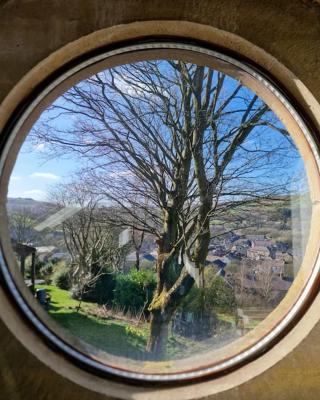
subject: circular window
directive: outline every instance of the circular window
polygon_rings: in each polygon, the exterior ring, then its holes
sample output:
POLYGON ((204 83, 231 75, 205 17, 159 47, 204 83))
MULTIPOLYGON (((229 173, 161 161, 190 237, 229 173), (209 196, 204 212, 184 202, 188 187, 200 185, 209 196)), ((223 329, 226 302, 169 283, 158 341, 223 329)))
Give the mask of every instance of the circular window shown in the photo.
POLYGON ((307 306, 319 272, 316 264, 318 231, 312 215, 319 190, 319 156, 311 133, 286 96, 266 77, 250 65, 220 52, 189 44, 153 42, 124 47, 89 56, 54 77, 32 98, 10 126, 1 156, 2 213, 8 220, 1 228, 2 274, 13 299, 41 336, 82 366, 104 373, 136 380, 166 382, 191 379, 225 372, 261 355, 286 333, 307 306))

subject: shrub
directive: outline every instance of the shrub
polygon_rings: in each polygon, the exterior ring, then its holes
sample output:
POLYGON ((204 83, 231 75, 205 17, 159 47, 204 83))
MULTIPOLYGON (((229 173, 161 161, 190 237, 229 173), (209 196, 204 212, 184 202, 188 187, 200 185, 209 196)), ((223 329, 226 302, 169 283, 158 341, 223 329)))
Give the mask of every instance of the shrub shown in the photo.
MULTIPOLYGON (((40 277, 41 273, 40 270, 44 267, 45 263, 45 262, 39 260, 39 258, 37 254, 36 253, 35 262, 35 276, 36 278, 40 277)), ((26 259, 25 270, 25 278, 30 279, 31 277, 31 273, 32 261, 31 257, 29 257, 26 259)))
POLYGON ((51 284, 52 278, 53 269, 53 265, 51 262, 47 262, 47 263, 43 265, 40 269, 39 274, 40 272, 40 277, 44 279, 46 285, 47 284, 51 284))
POLYGON ((236 305, 235 297, 233 289, 225 282, 223 278, 217 276, 207 290, 206 296, 206 300, 209 306, 210 307, 218 311, 231 312, 235 309, 236 305))
POLYGON ((186 337, 191 337, 197 340, 202 340, 212 336, 218 327, 220 323, 217 317, 217 312, 230 312, 234 311, 235 303, 235 298, 232 288, 220 277, 216 276, 206 288, 200 288, 193 286, 188 294, 181 303, 178 311, 173 322, 173 331, 176 333, 186 337))
POLYGON ((134 311, 138 311, 143 307, 147 308, 151 301, 156 285, 155 275, 152 271, 144 270, 133 270, 128 274, 122 274, 117 276, 114 292, 114 298, 113 303, 118 306, 123 307, 126 312, 129 308, 134 311))
POLYGON ((232 312, 234 309, 236 304, 233 289, 225 282, 223 278, 219 277, 215 277, 209 286, 204 288, 204 289, 193 286, 189 293, 183 300, 181 306, 184 311, 196 313, 200 313, 204 310, 209 313, 211 312, 218 311, 232 312))
POLYGON ((70 285, 69 272, 67 268, 63 268, 59 269, 53 274, 52 279, 52 283, 59 288, 64 290, 68 290, 70 287, 70 285))
POLYGON ((80 300, 80 299, 86 302, 91 302, 101 304, 110 304, 112 303, 115 285, 115 278, 113 273, 107 272, 101 275, 92 286, 88 287, 85 286, 82 291, 78 285, 74 285, 71 290, 71 296, 73 299, 80 300))
POLYGON ((173 331, 181 336, 190 337, 196 340, 202 340, 211 336, 216 325, 216 318, 215 314, 207 300, 207 289, 200 288, 193 286, 187 296, 183 300, 173 322, 173 331))

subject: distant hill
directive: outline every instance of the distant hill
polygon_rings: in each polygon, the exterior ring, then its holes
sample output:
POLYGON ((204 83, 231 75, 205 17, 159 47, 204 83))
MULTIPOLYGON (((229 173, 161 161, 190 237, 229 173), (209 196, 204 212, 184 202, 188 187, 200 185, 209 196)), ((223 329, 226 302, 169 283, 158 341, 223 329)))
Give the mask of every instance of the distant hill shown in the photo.
POLYGON ((52 203, 43 201, 39 201, 29 198, 7 198, 7 210, 9 215, 14 213, 25 212, 34 216, 35 218, 40 219, 44 218, 58 211, 59 207, 52 203))

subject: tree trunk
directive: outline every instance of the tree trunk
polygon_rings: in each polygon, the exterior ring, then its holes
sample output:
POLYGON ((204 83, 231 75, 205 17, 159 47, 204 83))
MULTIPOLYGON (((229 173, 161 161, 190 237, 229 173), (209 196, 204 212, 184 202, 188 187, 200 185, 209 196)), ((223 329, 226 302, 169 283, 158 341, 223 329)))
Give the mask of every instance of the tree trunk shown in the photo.
MULTIPOLYGON (((159 285, 159 284, 153 299, 148 309, 151 315, 150 326, 150 334, 146 349, 150 354, 153 359, 160 360, 165 358, 166 354, 166 349, 169 331, 169 326, 173 315, 179 306, 181 301, 188 293, 194 283, 194 279, 188 273, 184 267, 176 281, 168 290, 167 284, 159 285)), ((171 262, 172 264, 172 259, 163 259, 160 266, 158 261, 158 270, 167 271, 171 262)), ((162 274, 159 275, 163 278, 162 274)))
POLYGON ((168 336, 169 325, 172 313, 169 313, 168 308, 170 297, 168 293, 167 276, 168 269, 170 268, 170 259, 169 261, 164 253, 160 253, 160 248, 158 252, 157 269, 158 278, 157 283, 157 287, 152 301, 149 307, 151 317, 150 322, 150 332, 146 350, 150 355, 152 359, 160 360, 164 358, 166 354, 166 347, 168 336))
POLYGON ((137 270, 140 270, 140 252, 139 250, 135 250, 135 254, 136 258, 135 266, 137 270))
POLYGON ((151 354, 153 359, 161 360, 165 357, 166 353, 166 349, 169 331, 169 325, 171 317, 169 318, 159 310, 155 310, 157 311, 151 313, 150 329, 150 333, 147 345, 146 351, 151 354))
MULTIPOLYGON (((177 240, 179 223, 177 219, 178 214, 173 207, 164 213, 164 224, 163 235, 160 241, 158 241, 157 280, 157 288, 153 299, 149 307, 151 316, 150 327, 150 334, 147 346, 147 351, 151 354, 154 359, 164 359, 166 354, 166 347, 168 335, 169 324, 174 313, 178 307, 181 301, 188 293, 195 281, 184 268, 175 282, 170 282, 170 276, 172 272, 172 265, 178 262, 178 248, 175 255, 170 254, 172 248, 172 244, 177 240)), ((204 287, 204 267, 210 241, 210 225, 209 218, 207 217, 212 205, 211 193, 207 190, 206 194, 200 207, 196 231, 198 235, 195 245, 194 259, 201 273, 202 283, 204 287)), ((201 301, 205 302, 204 297, 201 301)))

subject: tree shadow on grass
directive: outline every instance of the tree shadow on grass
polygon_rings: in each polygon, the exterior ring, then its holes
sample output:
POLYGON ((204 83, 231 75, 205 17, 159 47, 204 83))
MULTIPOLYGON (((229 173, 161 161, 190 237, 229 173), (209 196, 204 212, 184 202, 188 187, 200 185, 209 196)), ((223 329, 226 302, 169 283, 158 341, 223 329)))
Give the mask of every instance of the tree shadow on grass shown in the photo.
POLYGON ((78 338, 95 347, 113 355, 124 357, 135 360, 149 360, 148 354, 145 350, 147 341, 147 334, 142 330, 135 328, 123 323, 102 320, 97 318, 78 313, 69 309, 64 309, 60 307, 50 306, 51 310, 56 312, 50 313, 54 320, 78 338))
POLYGON ((147 341, 148 333, 147 329, 141 329, 125 322, 107 320, 85 314, 84 308, 77 313, 76 308, 78 303, 69 299, 69 295, 66 297, 65 291, 60 290, 49 286, 43 286, 51 297, 47 311, 56 322, 78 338, 96 348, 113 355, 124 357, 135 360, 147 360, 149 357, 145 350, 147 341))
POLYGON ((54 305, 54 304, 58 304, 57 302, 51 301, 50 302, 48 308, 49 313, 51 311, 57 312, 63 309, 61 306, 54 305))

